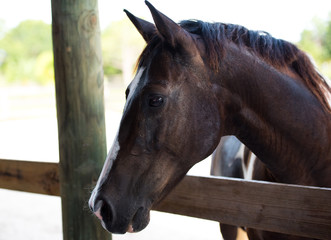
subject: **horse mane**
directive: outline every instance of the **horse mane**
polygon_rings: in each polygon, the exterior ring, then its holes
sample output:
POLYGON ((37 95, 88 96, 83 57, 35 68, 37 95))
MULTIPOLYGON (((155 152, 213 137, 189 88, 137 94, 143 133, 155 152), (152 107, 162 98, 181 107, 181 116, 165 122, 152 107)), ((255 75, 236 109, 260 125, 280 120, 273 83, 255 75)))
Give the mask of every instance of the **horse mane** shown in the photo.
MULTIPOLYGON (((294 70, 303 80, 303 82, 307 87, 317 98, 322 104, 328 112, 331 112, 331 107, 328 101, 328 97, 331 97, 331 88, 323 77, 318 72, 306 53, 299 49, 293 44, 284 40, 274 38, 269 33, 262 31, 253 31, 239 25, 219 23, 210 23, 197 20, 184 20, 179 23, 185 30, 193 34, 199 35, 204 41, 206 51, 209 61, 208 63, 213 70, 218 71, 225 51, 226 43, 231 42, 236 43, 239 47, 243 47, 258 57, 276 67, 288 67, 294 70)), ((156 33, 139 57, 137 64, 142 64, 150 53, 157 48, 162 47, 161 39, 156 33)))
POLYGON ((203 40, 205 44, 208 57, 211 68, 217 71, 218 67, 220 66, 221 60, 225 50, 225 43, 230 41, 236 44, 240 47, 244 47, 249 51, 253 53, 265 61, 276 67, 290 67, 302 78, 304 83, 308 88, 319 100, 328 111, 331 111, 327 96, 331 94, 331 88, 323 77, 317 71, 307 55, 293 44, 284 40, 274 38, 269 33, 262 31, 253 31, 239 25, 219 23, 210 23, 197 20, 185 20, 179 24, 186 30, 191 33, 199 35, 203 40))

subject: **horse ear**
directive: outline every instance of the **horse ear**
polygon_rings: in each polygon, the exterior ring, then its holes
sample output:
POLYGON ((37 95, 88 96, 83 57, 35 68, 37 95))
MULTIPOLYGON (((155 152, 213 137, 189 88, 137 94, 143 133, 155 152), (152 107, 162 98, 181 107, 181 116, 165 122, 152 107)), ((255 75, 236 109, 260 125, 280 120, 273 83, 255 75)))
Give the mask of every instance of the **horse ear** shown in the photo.
POLYGON ((184 29, 172 20, 162 13, 157 10, 152 4, 147 1, 145 1, 146 4, 150 10, 155 23, 156 27, 158 31, 165 40, 166 41, 173 47, 174 47, 179 43, 180 43, 184 46, 186 46, 188 37, 189 33, 184 29))
POLYGON ((156 30, 155 25, 149 22, 139 18, 130 13, 129 11, 125 10, 124 11, 127 15, 131 21, 147 43, 151 40, 156 33, 156 30))

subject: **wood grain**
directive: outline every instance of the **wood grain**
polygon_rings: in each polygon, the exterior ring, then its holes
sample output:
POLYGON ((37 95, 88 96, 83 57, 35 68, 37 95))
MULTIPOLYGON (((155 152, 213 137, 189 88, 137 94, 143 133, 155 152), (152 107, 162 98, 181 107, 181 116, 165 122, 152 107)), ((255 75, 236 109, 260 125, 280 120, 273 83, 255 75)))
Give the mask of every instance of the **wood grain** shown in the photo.
POLYGON ((331 239, 331 190, 319 188, 251 181, 245 181, 233 179, 225 179, 187 176, 155 209, 161 211, 218 221, 223 223, 249 227, 264 230, 322 239, 331 239))
POLYGON ((58 196, 60 195, 59 182, 59 177, 58 164, 56 163, 35 162, 25 161, 8 160, 0 159, 0 188, 4 188, 8 189, 28 192, 51 195, 58 196))
POLYGON ((56 94, 60 161, 59 170, 61 189, 63 229, 64 239, 72 240, 109 239, 111 235, 106 232, 88 210, 87 203, 91 191, 95 184, 107 154, 105 132, 104 99, 104 91, 100 31, 97 0, 78 0, 74 1, 60 0, 52 0, 52 27, 54 62, 56 94))
MULTIPOLYGON (((246 181, 229 178, 204 177, 186 176, 180 184, 161 202, 153 208, 154 210, 200 218, 241 226, 320 239, 331 239, 331 189, 281 184, 253 181, 246 181)), ((59 195, 59 187, 58 176, 56 163, 47 163, 25 162, 6 160, 0 160, 0 188, 55 195, 59 195)))

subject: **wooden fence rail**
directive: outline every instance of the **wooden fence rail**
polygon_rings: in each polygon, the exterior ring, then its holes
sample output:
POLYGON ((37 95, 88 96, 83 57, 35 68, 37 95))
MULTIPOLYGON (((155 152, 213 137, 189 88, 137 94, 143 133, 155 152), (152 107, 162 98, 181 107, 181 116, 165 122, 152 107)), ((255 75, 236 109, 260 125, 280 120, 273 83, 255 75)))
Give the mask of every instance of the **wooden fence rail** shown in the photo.
MULTIPOLYGON (((320 239, 331 239, 331 189, 251 181, 246 181, 233 179, 186 176, 183 180, 154 210, 219 221, 224 223, 302 236, 320 239)), ((9 160, 0 160, 0 188, 52 195, 59 195, 59 188, 58 165, 54 163, 29 162, 9 160)))
POLYGON ((27 192, 43 194, 56 196, 60 196, 59 177, 58 163, 32 162, 28 161, 24 161, 8 160, 0 159, 0 188, 2 188, 27 192))

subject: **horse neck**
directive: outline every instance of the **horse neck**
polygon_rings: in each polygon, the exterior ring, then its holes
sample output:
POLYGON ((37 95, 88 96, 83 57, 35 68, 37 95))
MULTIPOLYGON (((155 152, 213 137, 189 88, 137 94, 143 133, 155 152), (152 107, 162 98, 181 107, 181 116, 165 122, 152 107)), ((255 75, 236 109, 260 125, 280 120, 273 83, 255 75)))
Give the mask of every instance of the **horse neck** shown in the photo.
POLYGON ((298 183, 312 185, 331 185, 331 166, 327 169, 326 165, 331 165, 330 142, 331 144, 331 118, 317 99, 302 82, 287 75, 259 59, 255 56, 248 53, 243 53, 239 48, 232 48, 231 52, 227 53, 222 62, 222 68, 217 78, 221 84, 221 89, 224 130, 223 135, 235 135, 263 161, 279 182, 298 183), (326 171, 325 180, 321 171, 326 171))

